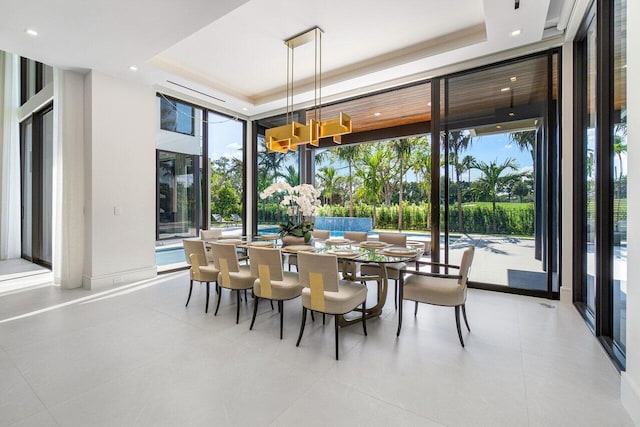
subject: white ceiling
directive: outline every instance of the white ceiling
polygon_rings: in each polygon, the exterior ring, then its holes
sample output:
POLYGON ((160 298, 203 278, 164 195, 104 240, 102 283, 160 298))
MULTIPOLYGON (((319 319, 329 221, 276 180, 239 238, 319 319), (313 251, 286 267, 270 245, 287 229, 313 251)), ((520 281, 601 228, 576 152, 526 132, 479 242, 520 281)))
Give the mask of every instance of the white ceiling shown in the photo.
MULTIPOLYGON (((541 41, 546 28, 557 25, 563 1, 571 3, 575 0, 520 0, 520 10, 514 10, 514 0, 348 0, 247 0, 128 0, 20 0, 0 0, 0 49, 36 59, 42 62, 68 69, 93 69, 170 89, 247 116, 261 115, 285 106, 286 54, 284 40, 316 26, 323 28, 323 96, 335 98, 429 75, 430 70, 541 41), (27 27, 39 31, 38 38, 24 34, 27 27), (516 28, 522 31, 516 38, 509 34, 516 28), (138 72, 128 70, 129 65, 137 65, 138 72)), ((312 98, 313 44, 295 48, 295 103, 308 103, 312 98)))

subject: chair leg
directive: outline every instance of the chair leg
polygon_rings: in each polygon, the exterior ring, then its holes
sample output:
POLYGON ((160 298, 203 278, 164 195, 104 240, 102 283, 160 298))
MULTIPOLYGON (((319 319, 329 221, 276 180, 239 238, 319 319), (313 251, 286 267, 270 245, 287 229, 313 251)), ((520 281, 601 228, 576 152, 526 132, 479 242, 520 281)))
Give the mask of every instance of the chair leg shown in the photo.
POLYGON ((462 336, 460 324, 460 306, 455 306, 455 313, 456 323, 459 339, 462 346, 464 349, 464 342, 462 336))
POLYGON ((248 303, 247 291, 245 288, 244 293, 245 303, 249 304, 248 303))
POLYGON ((366 299, 364 300, 362 304, 362 317, 363 331, 365 336, 367 336, 366 321, 366 299))
POLYGON ((251 331, 254 325, 257 313, 259 301, 259 298, 254 295, 254 310, 250 328, 251 331))
POLYGON ((418 308, 418 302, 416 301, 415 300, 414 316, 417 316, 418 308))
POLYGON ((339 360, 339 330, 338 319, 338 315, 334 315, 335 331, 335 344, 336 356, 336 360, 339 360))
POLYGON ((206 282, 206 300, 205 313, 208 313, 209 302, 210 292, 210 282, 206 282))
POLYGON ((325 314, 324 312, 322 316, 323 324, 324 326, 325 324, 325 314))
POLYGON ((466 309, 465 304, 464 304, 460 307, 462 307, 462 311, 464 320, 467 328, 470 333, 470 328, 467 320, 466 309))
POLYGON ((296 347, 298 347, 301 341, 301 337, 302 338, 305 326, 307 314, 307 308, 305 307, 303 307, 302 315, 301 326, 298 339, 296 345, 296 347))
POLYGON ((315 319, 314 312, 315 311, 311 310, 311 316, 312 322, 315 322, 315 319))
POLYGON ((273 300, 270 300, 271 309, 273 310, 274 308, 273 304, 273 300))
POLYGON ((190 286, 189 291, 188 298, 186 302, 185 307, 187 307, 189 303, 192 294, 193 284, 193 280, 190 280, 190 286))
POLYGON ((399 292, 399 297, 398 301, 399 305, 398 316, 398 323, 397 336, 399 337, 401 329, 402 324, 403 310, 403 287, 404 283, 402 271, 400 275, 399 292))
POLYGON ((240 303, 241 301, 240 290, 238 290, 236 291, 237 297, 237 309, 236 320, 236 324, 240 323, 239 322, 240 303))
POLYGON ((395 305, 395 309, 398 310, 398 282, 399 281, 395 280, 395 290, 394 297, 395 305))
POLYGON ((280 315, 280 338, 282 341, 283 337, 283 312, 284 314, 283 306, 283 302, 281 299, 278 303, 280 315))
POLYGON ((214 316, 218 316, 217 315, 219 309, 221 298, 221 290, 220 288, 217 296, 217 300, 216 309, 214 315, 214 316))

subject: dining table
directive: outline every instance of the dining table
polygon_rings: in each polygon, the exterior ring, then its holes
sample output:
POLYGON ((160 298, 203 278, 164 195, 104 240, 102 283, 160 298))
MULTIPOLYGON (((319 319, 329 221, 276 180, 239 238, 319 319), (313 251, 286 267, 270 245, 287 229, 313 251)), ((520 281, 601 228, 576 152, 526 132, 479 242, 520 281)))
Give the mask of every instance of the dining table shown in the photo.
MULTIPOLYGON (((365 308, 365 315, 367 319, 381 316, 387 298, 388 286, 388 280, 387 267, 394 264, 405 263, 419 258, 423 252, 423 247, 415 245, 404 247, 399 247, 376 241, 355 242, 347 239, 332 238, 324 240, 314 240, 311 244, 286 246, 280 248, 283 253, 309 252, 331 254, 336 256, 341 267, 343 279, 358 282, 365 282, 375 280, 377 284, 377 297, 375 306, 365 308), (380 275, 369 275, 363 276, 358 274, 357 264, 378 264, 380 275)), ((338 317, 340 326, 345 326, 362 321, 361 309, 358 307, 359 315, 352 317, 348 315, 338 317)))

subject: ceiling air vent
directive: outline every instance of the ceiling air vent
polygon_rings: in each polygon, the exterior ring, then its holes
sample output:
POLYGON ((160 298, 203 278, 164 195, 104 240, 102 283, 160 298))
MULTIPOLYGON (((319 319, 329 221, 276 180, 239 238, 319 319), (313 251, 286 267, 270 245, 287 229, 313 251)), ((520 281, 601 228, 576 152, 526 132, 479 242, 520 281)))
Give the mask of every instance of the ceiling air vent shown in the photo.
POLYGON ((514 9, 517 10, 519 9, 520 5, 520 0, 515 0, 514 9))
POLYGON ((208 97, 224 103, 226 101, 222 99, 216 97, 200 91, 184 85, 168 80, 167 81, 167 82, 180 87, 194 92, 208 97))

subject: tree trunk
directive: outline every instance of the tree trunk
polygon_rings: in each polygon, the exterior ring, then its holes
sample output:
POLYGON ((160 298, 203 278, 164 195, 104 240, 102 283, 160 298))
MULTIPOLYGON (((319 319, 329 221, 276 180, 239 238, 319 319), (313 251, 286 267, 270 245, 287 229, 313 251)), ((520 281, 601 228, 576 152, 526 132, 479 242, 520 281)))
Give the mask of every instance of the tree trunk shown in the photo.
POLYGON ((376 207, 374 203, 373 208, 373 222, 372 227, 373 229, 377 228, 377 224, 376 207))
POLYGON ((352 166, 350 161, 349 164, 349 216, 351 217, 355 216, 353 214, 353 193, 352 172, 352 166))
POLYGON ((492 202, 492 208, 493 212, 492 217, 492 223, 493 233, 496 233, 497 228, 496 225, 496 205, 495 198, 492 202))
POLYGON ((398 230, 402 232, 402 226, 403 226, 402 222, 403 218, 403 167, 402 160, 400 160, 400 167, 399 188, 398 211, 398 230))

